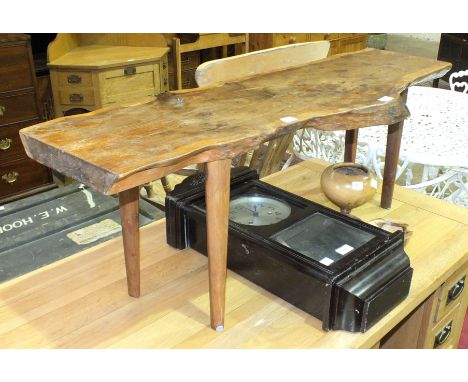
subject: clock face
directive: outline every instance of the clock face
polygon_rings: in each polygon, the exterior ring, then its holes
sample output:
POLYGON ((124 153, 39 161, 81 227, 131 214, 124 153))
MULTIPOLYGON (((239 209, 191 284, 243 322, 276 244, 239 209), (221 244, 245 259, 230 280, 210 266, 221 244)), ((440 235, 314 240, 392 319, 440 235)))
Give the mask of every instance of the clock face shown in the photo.
POLYGON ((258 226, 269 225, 277 223, 288 217, 291 212, 290 206, 286 203, 277 199, 257 194, 250 195, 245 195, 233 198, 230 203, 229 219, 240 224, 258 226))

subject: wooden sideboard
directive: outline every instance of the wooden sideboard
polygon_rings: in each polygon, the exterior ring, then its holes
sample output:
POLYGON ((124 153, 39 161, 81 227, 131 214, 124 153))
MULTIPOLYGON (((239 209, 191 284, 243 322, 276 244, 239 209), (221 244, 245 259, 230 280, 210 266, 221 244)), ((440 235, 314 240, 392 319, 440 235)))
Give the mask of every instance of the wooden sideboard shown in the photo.
POLYGON ((38 103, 36 80, 29 36, 22 34, 0 34, 0 203, 6 202, 26 195, 53 187, 51 170, 30 159, 26 155, 18 134, 20 129, 41 122, 40 111, 38 103))
MULTIPOLYGON (((112 34, 102 34, 101 39, 97 33, 93 39, 86 35, 60 34, 49 46, 48 50, 50 75, 54 101, 55 117, 86 111, 90 111, 118 103, 144 102, 153 99, 156 94, 169 90, 167 53, 170 48, 155 46, 133 46, 116 44, 133 43, 133 41, 115 39, 112 34)), ((143 37, 141 42, 146 42, 143 37)))
MULTIPOLYGON (((208 259, 190 248, 180 251, 166 244, 164 219, 143 227, 141 240, 143 297, 137 300, 126 296, 124 274, 119 271, 123 265, 120 237, 0 285, 0 294, 5 302, 0 308, 0 348, 279 348, 381 348, 433 347, 437 331, 454 317, 451 333, 441 347, 456 347, 468 298, 466 290, 447 305, 445 301, 448 290, 467 273, 468 215, 466 209, 396 186, 393 207, 389 210, 379 208, 379 195, 353 211, 354 215, 367 222, 379 218, 398 220, 408 223, 413 232, 405 247, 414 271, 409 296, 364 334, 339 331, 324 332, 320 321, 233 272, 228 270, 226 330, 221 333, 210 330, 206 325, 209 315, 209 300, 207 288, 208 259)), ((264 178, 269 183, 336 210, 320 190, 320 175, 327 163, 316 160, 310 160, 264 178)))
POLYGON ((329 55, 341 53, 357 51, 365 48, 367 43, 367 34, 361 33, 251 33, 249 36, 250 51, 265 49, 288 44, 324 40, 330 41, 330 48, 329 55))

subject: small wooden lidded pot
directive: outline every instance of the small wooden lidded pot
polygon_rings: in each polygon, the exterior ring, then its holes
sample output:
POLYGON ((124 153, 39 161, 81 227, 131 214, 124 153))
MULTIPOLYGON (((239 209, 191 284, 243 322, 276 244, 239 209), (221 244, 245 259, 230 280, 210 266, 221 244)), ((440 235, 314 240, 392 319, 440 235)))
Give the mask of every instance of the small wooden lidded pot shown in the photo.
POLYGON ((351 210, 369 201, 374 195, 377 189, 377 180, 375 175, 368 170, 365 166, 351 162, 345 162, 332 165, 326 168, 322 174, 321 179, 321 186, 326 197, 340 208, 342 213, 349 214, 351 210))

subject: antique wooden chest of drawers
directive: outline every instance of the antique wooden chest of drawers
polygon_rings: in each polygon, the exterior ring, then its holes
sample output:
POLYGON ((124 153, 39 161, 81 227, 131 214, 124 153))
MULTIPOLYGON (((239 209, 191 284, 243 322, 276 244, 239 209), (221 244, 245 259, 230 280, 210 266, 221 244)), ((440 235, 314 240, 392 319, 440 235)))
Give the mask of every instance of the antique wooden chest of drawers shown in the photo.
POLYGON ((51 170, 28 158, 22 146, 18 132, 22 128, 41 122, 37 98, 36 81, 29 36, 22 34, 0 34, 0 203, 15 199, 28 194, 53 187, 51 170))
POLYGON ((81 111, 90 111, 117 103, 143 102, 151 99, 156 95, 169 89, 167 56, 168 48, 164 47, 143 47, 92 45, 76 47, 48 64, 50 72, 56 117, 75 113, 81 111))

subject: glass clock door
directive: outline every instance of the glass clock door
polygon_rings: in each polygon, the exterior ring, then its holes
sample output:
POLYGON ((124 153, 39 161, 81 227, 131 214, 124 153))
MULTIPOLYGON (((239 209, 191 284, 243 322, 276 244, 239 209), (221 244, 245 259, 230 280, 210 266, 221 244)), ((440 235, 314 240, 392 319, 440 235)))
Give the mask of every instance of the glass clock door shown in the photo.
POLYGON ((350 254, 356 249, 367 243, 376 236, 328 216, 317 212, 271 236, 271 239, 307 257, 319 262, 327 267, 350 254))

